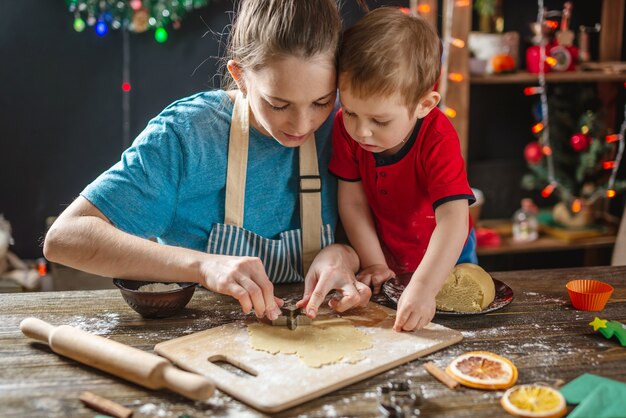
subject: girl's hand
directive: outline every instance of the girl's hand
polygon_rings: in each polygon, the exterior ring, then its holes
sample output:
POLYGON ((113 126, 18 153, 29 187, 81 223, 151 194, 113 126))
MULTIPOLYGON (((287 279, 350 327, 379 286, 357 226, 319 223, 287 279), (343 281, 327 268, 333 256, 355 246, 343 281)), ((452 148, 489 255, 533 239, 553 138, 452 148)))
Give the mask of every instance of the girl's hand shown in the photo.
POLYGON ((335 244, 326 247, 317 255, 310 268, 305 279, 305 289, 303 297, 296 305, 301 308, 306 307, 305 312, 310 318, 314 318, 317 314, 319 307, 324 301, 329 292, 337 289, 341 298, 331 298, 328 303, 331 309, 341 312, 356 306, 366 306, 371 296, 371 291, 369 287, 357 281, 354 272, 358 266, 358 258, 352 248, 339 244, 335 244))
POLYGON ((273 285, 268 278, 261 260, 256 257, 218 256, 201 263, 200 267, 202 280, 200 284, 211 291, 231 296, 238 300, 244 313, 248 314, 253 308, 258 319, 264 316, 271 320, 276 319, 280 313, 280 307, 285 303, 282 299, 275 297, 273 285))
POLYGON ((376 264, 367 267, 360 271, 356 277, 358 281, 368 286, 373 288, 373 293, 376 294, 380 293, 381 287, 385 282, 396 276, 394 272, 385 264, 376 264))
POLYGON ((393 328, 397 332, 418 330, 427 325, 433 318, 435 314, 436 308, 435 296, 428 292, 424 291, 418 286, 412 286, 408 285, 398 301, 397 307, 396 319, 393 328))

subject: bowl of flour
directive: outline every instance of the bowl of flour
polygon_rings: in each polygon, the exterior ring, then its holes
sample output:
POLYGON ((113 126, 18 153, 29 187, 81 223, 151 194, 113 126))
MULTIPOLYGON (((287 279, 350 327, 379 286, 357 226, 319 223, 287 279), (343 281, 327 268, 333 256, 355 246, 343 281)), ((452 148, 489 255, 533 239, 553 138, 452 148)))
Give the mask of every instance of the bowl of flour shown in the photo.
POLYGON ((188 303, 192 297, 196 287, 196 283, 191 282, 175 283, 151 282, 119 279, 114 279, 113 282, 115 286, 119 288, 124 299, 129 306, 143 317, 148 318, 162 318, 172 316, 182 310, 188 303))

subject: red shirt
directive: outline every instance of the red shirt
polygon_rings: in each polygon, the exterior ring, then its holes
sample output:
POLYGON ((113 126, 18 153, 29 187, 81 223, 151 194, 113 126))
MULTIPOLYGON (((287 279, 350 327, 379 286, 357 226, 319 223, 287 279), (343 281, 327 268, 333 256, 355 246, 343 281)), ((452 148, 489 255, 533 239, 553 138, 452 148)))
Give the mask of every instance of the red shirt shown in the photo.
MULTIPOLYGON (((336 114, 333 130, 333 154, 328 170, 341 180, 362 182, 374 220, 378 236, 389 267, 397 274, 415 271, 423 258, 436 224, 435 209, 440 205, 452 200, 467 199, 472 203, 475 199, 468 183, 457 133, 448 118, 436 107, 423 119, 418 121, 414 130, 406 144, 392 157, 364 150, 350 137, 345 128, 341 110, 336 114)), ((472 227, 470 219, 468 234, 472 227)))

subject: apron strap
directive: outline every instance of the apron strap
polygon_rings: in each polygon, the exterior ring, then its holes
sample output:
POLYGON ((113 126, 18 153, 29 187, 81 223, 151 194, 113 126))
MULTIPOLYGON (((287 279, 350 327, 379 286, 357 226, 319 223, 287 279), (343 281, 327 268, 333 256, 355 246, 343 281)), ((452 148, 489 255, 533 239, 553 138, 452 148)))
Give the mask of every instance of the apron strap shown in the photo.
POLYGON ((313 137, 300 146, 299 153, 300 179, 299 177, 300 197, 300 215, 302 230, 302 247, 303 271, 305 277, 313 260, 321 248, 322 209, 321 204, 321 191, 322 183, 319 173, 315 137, 313 137))
MULTIPOLYGON (((321 204, 321 179, 319 172, 315 136, 299 147, 299 160, 300 216, 302 231, 302 250, 303 270, 305 277, 313 260, 321 248, 322 209, 321 204)), ((227 169, 224 223, 243 228, 243 223, 249 136, 249 113, 248 100, 242 93, 238 91, 234 104, 230 132, 227 169)))
POLYGON ((226 184, 225 209, 225 214, 224 223, 234 225, 238 227, 243 227, 245 192, 248 151, 249 133, 249 110, 247 98, 239 91, 236 96, 233 110, 229 141, 226 184))

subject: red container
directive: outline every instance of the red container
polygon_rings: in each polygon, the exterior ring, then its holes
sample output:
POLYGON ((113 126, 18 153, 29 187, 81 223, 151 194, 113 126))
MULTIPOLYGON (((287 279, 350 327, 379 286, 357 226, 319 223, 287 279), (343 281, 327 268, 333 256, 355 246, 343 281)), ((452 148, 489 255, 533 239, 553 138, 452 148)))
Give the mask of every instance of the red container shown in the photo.
MULTIPOLYGON (((546 45, 546 57, 553 57, 556 61, 555 67, 552 67, 547 63, 544 64, 544 73, 554 72, 575 71, 579 53, 578 48, 573 46, 564 47, 552 42, 551 44, 546 45)), ((532 45, 526 51, 526 66, 529 73, 534 73, 536 74, 540 72, 539 63, 540 65, 540 47, 537 45, 532 45)))
POLYGON ((614 289, 611 285, 595 280, 574 280, 565 284, 574 308, 586 311, 600 311, 604 308, 614 289))

